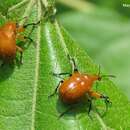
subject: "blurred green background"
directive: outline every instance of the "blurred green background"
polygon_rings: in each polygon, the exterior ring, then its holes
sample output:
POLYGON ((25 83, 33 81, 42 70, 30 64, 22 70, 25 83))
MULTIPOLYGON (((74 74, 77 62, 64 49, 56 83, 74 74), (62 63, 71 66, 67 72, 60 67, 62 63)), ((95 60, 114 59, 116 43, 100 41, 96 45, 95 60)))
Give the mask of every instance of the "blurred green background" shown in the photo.
POLYGON ((83 0, 58 0, 57 6, 58 10, 58 17, 60 21, 65 27, 81 47, 85 49, 88 54, 95 62, 96 63, 101 65, 102 66, 102 70, 105 70, 107 74, 112 74, 116 75, 117 78, 113 80, 128 97, 130 101, 130 18, 130 1, 128 0, 117 1, 113 0, 109 1, 99 0, 91 0, 87 1, 83 0), (129 7, 124 7, 123 4, 127 5, 129 7))

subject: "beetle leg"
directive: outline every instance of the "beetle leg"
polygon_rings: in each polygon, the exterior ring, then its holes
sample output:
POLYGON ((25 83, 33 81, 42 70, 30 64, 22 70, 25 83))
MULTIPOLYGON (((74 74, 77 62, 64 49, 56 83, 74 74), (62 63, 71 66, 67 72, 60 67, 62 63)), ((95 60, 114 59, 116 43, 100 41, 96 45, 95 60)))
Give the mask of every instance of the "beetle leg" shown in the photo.
POLYGON ((32 42, 36 48, 36 42, 32 41, 34 40, 28 36, 18 35, 17 34, 17 39, 18 39, 24 42, 27 40, 29 40, 31 44, 31 42, 32 42))
POLYGON ((55 95, 56 94, 59 87, 63 82, 63 80, 61 80, 57 86, 52 94, 47 97, 49 98, 55 95))
POLYGON ((106 105, 106 109, 105 114, 107 111, 109 106, 107 106, 112 104, 112 103, 109 98, 109 97, 102 94, 101 93, 101 97, 100 98, 104 99, 104 101, 106 105))
POLYGON ((16 38, 20 40, 25 42, 25 39, 23 35, 17 35, 17 37, 16 38))
POLYGON ((97 92, 91 91, 88 92, 88 93, 90 97, 100 98, 104 99, 105 103, 112 103, 109 99, 109 97, 104 95, 97 92))
POLYGON ((90 97, 88 100, 89 104, 88 111, 88 115, 91 120, 93 120, 92 115, 91 117, 90 113, 92 109, 92 99, 90 97))
POLYGON ((25 28, 27 28, 29 26, 38 26, 36 25, 40 24, 41 20, 40 20, 35 23, 30 23, 23 26, 25 28))
POLYGON ((72 106, 70 107, 65 111, 61 113, 58 117, 59 118, 60 118, 70 111, 75 107, 72 106))
POLYGON ((99 92, 89 91, 88 93, 90 97, 99 98, 101 98, 102 94, 98 93, 99 92))
POLYGON ((88 99, 89 105, 88 112, 88 116, 90 114, 92 107, 92 99, 88 99))
POLYGON ((22 64, 23 51, 23 49, 18 46, 16 46, 17 51, 19 51, 20 55, 20 63, 22 64))
POLYGON ((73 75, 67 72, 64 73, 60 73, 56 74, 58 73, 53 73, 53 77, 54 76, 61 78, 63 78, 59 76, 66 75, 72 76, 73 75))
MULTIPOLYGON (((35 48, 37 43, 33 40, 33 39, 28 36, 24 36, 24 39, 26 39, 30 41, 29 43, 33 43, 33 44, 35 48)), ((29 45, 29 44, 28 43, 28 45, 29 45)))
POLYGON ((104 101, 106 105, 106 112, 108 109, 108 104, 110 104, 111 106, 112 103, 109 98, 109 97, 99 93, 93 91, 89 91, 88 93, 90 97, 94 97, 98 99, 99 98, 104 99, 104 101))

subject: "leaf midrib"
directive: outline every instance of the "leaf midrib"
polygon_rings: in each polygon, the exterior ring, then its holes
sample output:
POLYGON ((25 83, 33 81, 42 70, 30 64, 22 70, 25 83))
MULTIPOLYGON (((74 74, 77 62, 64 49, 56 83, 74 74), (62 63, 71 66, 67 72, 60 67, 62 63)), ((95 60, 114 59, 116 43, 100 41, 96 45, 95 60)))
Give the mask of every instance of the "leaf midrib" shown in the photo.
MULTIPOLYGON (((31 121, 31 127, 30 125, 31 130, 35 130, 35 121, 36 109, 37 93, 38 82, 39 76, 39 71, 40 55, 40 36, 41 28, 42 27, 38 26, 37 31, 37 37, 36 44, 37 42, 36 47, 36 57, 35 55, 36 59, 35 71, 34 82, 34 86, 32 86, 33 88, 32 104, 32 110, 31 114, 32 112, 31 121)), ((30 2, 28 4, 26 10, 25 8, 25 12, 22 17, 22 18, 27 17, 29 17, 31 11, 33 6, 34 6, 35 2, 36 3, 38 7, 37 6, 38 11, 37 14, 38 12, 37 19, 40 20, 41 18, 41 5, 40 0, 36 1, 38 0, 30 0, 30 2)), ((20 6, 20 4, 21 6, 23 2, 27 2, 27 0, 23 0, 23 1, 19 3, 13 7, 9 8, 12 9, 14 9, 20 6)), ((23 23, 24 25, 25 19, 19 23, 22 25, 23 23)))
MULTIPOLYGON (((37 95, 38 82, 39 76, 39 72, 40 58, 40 38, 41 34, 40 36, 41 30, 41 26, 38 26, 37 31, 37 40, 36 44, 37 42, 36 49, 36 63, 35 70, 34 87, 33 91, 32 104, 32 119, 31 130, 35 130, 35 121, 36 109, 37 95)), ((37 9, 38 7, 38 18, 36 19, 40 20, 41 18, 41 4, 39 0, 38 0, 37 7, 38 5, 37 9)))

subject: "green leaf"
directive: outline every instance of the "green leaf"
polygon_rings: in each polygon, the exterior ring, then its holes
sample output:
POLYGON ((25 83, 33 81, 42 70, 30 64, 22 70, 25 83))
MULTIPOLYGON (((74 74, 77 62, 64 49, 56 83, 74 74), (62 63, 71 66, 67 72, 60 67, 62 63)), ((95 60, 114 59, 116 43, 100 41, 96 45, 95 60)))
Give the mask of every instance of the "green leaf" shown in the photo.
MULTIPOLYGON (((87 129, 92 130, 100 130, 98 129, 109 130, 130 129, 129 117, 130 115, 129 109, 130 107, 129 103, 127 99, 117 88, 112 82, 107 79, 102 80, 99 84, 98 92, 105 94, 109 96, 113 104, 104 117, 100 117, 98 113, 94 110, 90 113, 93 120, 91 120, 87 113, 86 109, 88 108, 87 104, 81 107, 77 106, 78 110, 73 111, 58 119, 58 115, 68 108, 65 106, 58 100, 58 94, 50 99, 47 98, 54 90, 60 80, 51 74, 53 72, 57 73, 64 72, 71 72, 71 66, 67 57, 68 53, 76 60, 76 63, 81 73, 85 73, 96 74, 98 71, 98 66, 94 64, 92 60, 87 55, 85 51, 79 47, 62 26, 56 20, 54 23, 41 21, 43 22, 36 28, 31 36, 37 43, 36 48, 31 44, 24 52, 23 58, 24 62, 19 68, 17 65, 12 66, 6 65, 2 68, 0 68, 0 130, 65 130, 83 130, 87 129)), ((25 12, 20 18, 23 18, 23 16, 29 16, 29 21, 37 21, 41 16, 42 10, 40 0, 36 3, 32 0, 29 3, 18 9, 15 9, 15 13, 19 13, 21 10, 25 12)), ((104 106, 103 102, 99 103, 94 101, 94 106, 97 107, 102 104, 102 106, 99 110, 106 106, 104 106)), ((11 16, 16 17, 12 11, 11 16)))
MULTIPOLYGON (((14 5, 21 1, 22 0, 1 0, 0 7, 0 12, 4 15, 6 15, 8 13, 8 9, 11 7, 13 7, 13 5, 14 5)), ((26 0, 23 0, 20 4, 25 2, 23 1, 28 1, 26 0)))
POLYGON ((72 35, 78 42, 88 53, 97 63, 102 65, 109 73, 116 75, 117 78, 114 80, 117 84, 123 91, 128 97, 130 100, 130 96, 129 92, 130 90, 129 83, 129 76, 130 72, 129 69, 130 63, 128 57, 129 59, 130 53, 130 47, 129 43, 130 39, 129 35, 130 31, 130 20, 123 17, 113 11, 109 10, 101 9, 96 9, 96 11, 95 12, 83 13, 75 12, 63 14, 60 17, 60 19, 64 25, 72 35))

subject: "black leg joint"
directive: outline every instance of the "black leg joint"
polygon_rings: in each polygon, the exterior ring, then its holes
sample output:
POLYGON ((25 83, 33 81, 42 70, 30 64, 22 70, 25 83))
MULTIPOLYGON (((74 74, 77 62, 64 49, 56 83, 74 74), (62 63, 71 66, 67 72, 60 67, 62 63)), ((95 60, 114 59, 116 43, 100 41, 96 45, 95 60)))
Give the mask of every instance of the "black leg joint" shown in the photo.
POLYGON ((112 104, 112 103, 109 98, 108 96, 101 95, 101 98, 103 98, 106 104, 112 104))

